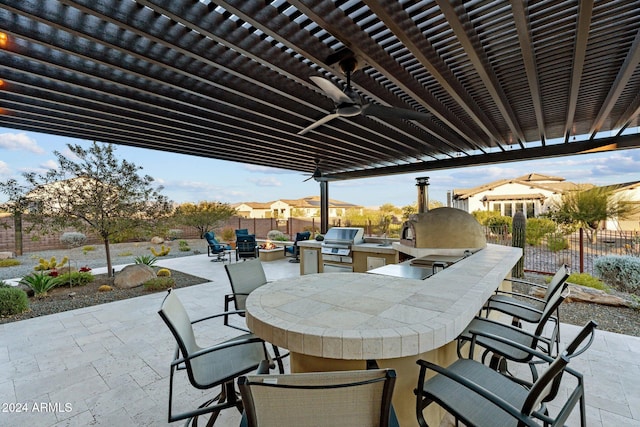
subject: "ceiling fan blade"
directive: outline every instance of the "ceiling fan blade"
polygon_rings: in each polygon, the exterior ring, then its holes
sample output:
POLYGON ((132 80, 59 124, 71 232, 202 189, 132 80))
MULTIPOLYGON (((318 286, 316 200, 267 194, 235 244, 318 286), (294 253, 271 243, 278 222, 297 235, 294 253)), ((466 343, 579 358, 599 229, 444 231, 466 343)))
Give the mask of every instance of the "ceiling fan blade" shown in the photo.
POLYGON ((347 103, 353 103, 353 100, 344 93, 339 87, 335 86, 332 82, 321 77, 313 76, 309 78, 319 87, 324 91, 326 95, 330 97, 336 104, 347 103))
POLYGON ((304 129, 298 132, 298 135, 302 135, 313 129, 326 123, 335 118, 337 118, 341 116, 337 113, 332 113, 313 123, 304 129))
POLYGON ((376 104, 367 104, 363 106, 362 114, 372 116, 383 118, 392 119, 419 120, 424 120, 430 117, 432 114, 418 112, 413 110, 391 107, 384 106, 376 104))

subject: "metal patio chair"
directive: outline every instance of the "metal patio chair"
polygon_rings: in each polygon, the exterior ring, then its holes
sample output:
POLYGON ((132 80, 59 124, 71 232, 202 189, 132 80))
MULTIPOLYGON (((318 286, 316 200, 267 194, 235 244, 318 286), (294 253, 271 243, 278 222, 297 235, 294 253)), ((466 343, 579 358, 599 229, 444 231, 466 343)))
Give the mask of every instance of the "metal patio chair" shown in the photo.
POLYGON ((245 406, 245 412, 241 423, 243 427, 314 427, 357 426, 378 427, 397 426, 397 421, 391 405, 391 401, 396 375, 394 369, 302 373, 283 375, 259 375, 243 376, 237 381, 245 406))
MULTIPOLYGON (((563 265, 557 271, 547 286, 515 278, 505 279, 514 283, 519 283, 531 287, 536 287, 545 289, 545 294, 543 298, 537 298, 530 295, 514 292, 496 291, 496 294, 489 298, 483 309, 488 317, 492 311, 497 311, 512 316, 512 325, 522 327, 521 321, 534 324, 540 322, 545 305, 549 303, 549 300, 556 290, 564 284, 570 275, 570 270, 567 265, 563 265)), ((550 317, 550 321, 554 322, 554 331, 556 347, 556 351, 559 351, 560 334, 559 327, 560 320, 559 305, 555 311, 555 316, 550 317)))
MULTIPOLYGON (((547 370, 534 382, 516 381, 475 360, 462 358, 445 368, 423 360, 419 360, 420 370, 416 391, 416 414, 420 427, 428 427, 422 411, 432 403, 436 403, 466 425, 481 427, 518 426, 563 426, 575 407, 579 403, 581 427, 586 427, 586 409, 583 378, 581 374, 567 367, 570 360, 582 353, 591 345, 597 324, 592 321, 587 323, 564 351, 554 358, 498 336, 472 332, 474 336, 472 343, 478 338, 483 337, 506 346, 512 346, 548 364, 547 370), (574 385, 567 388, 567 392, 557 393, 565 373, 573 379, 574 385), (558 409, 553 416, 545 404, 553 400, 558 409), (427 379, 427 370, 432 370, 436 374, 427 379), (559 396, 566 396, 561 402, 554 400, 559 396), (588 337, 588 342, 583 344, 588 337)), ((473 355, 473 344, 470 349, 470 356, 473 355)))
MULTIPOLYGON (((252 259, 241 263, 230 264, 224 266, 232 289, 232 293, 225 295, 224 308, 225 306, 225 312, 229 312, 231 303, 234 303, 235 313, 244 318, 246 307, 246 299, 251 292, 261 286, 267 283, 266 276, 260 259, 252 259)), ((274 355, 273 359, 278 365, 279 372, 283 375, 284 371, 283 358, 288 356, 288 353, 281 355, 277 346, 273 345, 273 349, 274 355)), ((226 325, 249 333, 248 329, 229 323, 229 316, 225 316, 224 321, 225 326, 226 325)))
POLYGON ((212 426, 222 409, 235 407, 242 413, 243 407, 234 385, 234 380, 242 375, 258 369, 267 370, 270 363, 268 354, 263 341, 252 334, 243 334, 208 347, 202 347, 197 344, 192 325, 199 322, 223 317, 225 313, 213 315, 194 321, 190 321, 187 312, 176 294, 170 289, 164 299, 158 313, 169 328, 177 343, 173 360, 170 366, 168 422, 187 419, 187 424, 197 425, 199 416, 211 413, 207 426, 212 426), (196 409, 174 414, 173 409, 174 383, 174 373, 179 370, 186 370, 188 380, 193 387, 205 390, 220 386, 221 390, 218 395, 208 400, 196 409))

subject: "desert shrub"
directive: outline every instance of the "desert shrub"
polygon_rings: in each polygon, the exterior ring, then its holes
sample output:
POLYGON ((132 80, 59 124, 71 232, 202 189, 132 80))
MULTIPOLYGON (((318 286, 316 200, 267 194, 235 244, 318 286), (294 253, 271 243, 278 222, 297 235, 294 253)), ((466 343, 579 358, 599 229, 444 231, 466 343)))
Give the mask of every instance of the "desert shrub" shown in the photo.
POLYGON ((134 254, 130 251, 124 251, 117 254, 118 257, 127 257, 132 255, 134 254))
POLYGON ((39 263, 34 268, 35 271, 42 271, 53 270, 59 267, 63 267, 68 261, 68 257, 66 256, 58 263, 55 256, 46 261, 43 257, 39 259, 39 263))
POLYGON ((278 230, 270 230, 267 234, 267 236, 266 236, 268 240, 282 241, 286 240, 285 234, 278 230))
POLYGON ((83 286, 91 282, 95 279, 92 273, 88 272, 75 271, 61 274, 58 277, 59 282, 59 286, 73 286, 78 285, 83 286))
POLYGON ((223 229, 220 236, 223 241, 227 241, 227 242, 236 240, 235 239, 235 233, 233 229, 228 227, 223 229))
POLYGON ((158 277, 171 277, 171 272, 170 270, 165 268, 161 268, 161 269, 156 272, 158 273, 156 273, 158 277))
POLYGON ((481 225, 486 226, 488 225, 488 221, 492 218, 498 217, 501 216, 500 212, 495 211, 477 210, 473 212, 472 211, 472 215, 481 225))
POLYGON ((58 278, 50 275, 44 272, 37 272, 23 277, 20 282, 28 287, 33 290, 36 297, 43 297, 47 296, 47 292, 55 287, 59 284, 58 278))
POLYGON ((554 221, 546 218, 529 218, 526 222, 526 242, 528 245, 535 246, 539 245, 543 237, 556 231, 557 227, 554 221))
POLYGON ((0 267, 8 267, 20 265, 21 263, 19 260, 11 258, 7 259, 1 259, 0 262, 0 267))
POLYGON ((179 243, 179 251, 183 251, 184 252, 189 251, 191 250, 187 241, 185 240, 180 240, 179 243))
POLYGON ((567 282, 578 285, 595 289, 601 290, 608 293, 612 289, 599 279, 593 276, 588 273, 572 273, 567 280, 567 282))
POLYGON ((593 263, 595 271, 602 280, 614 288, 621 291, 628 292, 640 295, 640 258, 626 255, 609 255, 596 258, 593 263))
POLYGON ((78 247, 86 243, 87 239, 86 235, 80 232, 66 232, 61 235, 60 240, 61 243, 70 247, 78 247))
POLYGON ((156 257, 158 257, 165 256, 169 254, 171 248, 167 246, 163 245, 162 245, 159 251, 155 251, 157 250, 153 247, 150 248, 151 253, 156 257))
POLYGON ((170 240, 176 240, 182 237, 184 233, 184 231, 180 229, 169 229, 167 233, 167 239, 170 240))
POLYGON ((82 247, 83 254, 88 254, 86 253, 94 251, 96 250, 95 246, 87 245, 82 247))
POLYGON ((29 303, 27 295, 22 289, 9 286, 8 287, 0 287, 0 316, 8 316, 23 313, 29 309, 29 303))
POLYGON ((135 257, 135 259, 134 260, 135 264, 142 264, 150 266, 154 266, 157 261, 157 257, 150 255, 142 255, 135 257))
POLYGON ((169 289, 175 285, 175 280, 170 277, 158 277, 149 280, 143 283, 144 289, 148 291, 159 291, 169 289))
POLYGON ((552 233, 547 236, 547 247, 550 251, 555 252, 561 251, 569 248, 569 243, 566 237, 561 233, 552 233))
POLYGON ((485 225, 489 228, 491 232, 497 234, 510 233, 512 225, 512 218, 505 216, 495 216, 493 217, 489 217, 486 221, 485 225))
POLYGON ((109 285, 102 285, 96 290, 99 292, 108 292, 113 290, 113 288, 109 285))

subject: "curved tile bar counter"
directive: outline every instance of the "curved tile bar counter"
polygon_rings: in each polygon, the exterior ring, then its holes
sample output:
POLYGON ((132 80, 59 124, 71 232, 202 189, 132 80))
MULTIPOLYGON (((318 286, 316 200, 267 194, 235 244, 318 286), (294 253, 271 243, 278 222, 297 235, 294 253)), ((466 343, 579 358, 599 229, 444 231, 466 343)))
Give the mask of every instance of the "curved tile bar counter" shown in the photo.
POLYGON ((291 351, 291 371, 363 369, 365 360, 376 360, 379 365, 393 367, 399 372, 394 395, 394 406, 402 425, 415 425, 413 389, 417 380, 417 358, 424 358, 444 365, 455 359, 454 341, 501 283, 521 256, 521 249, 490 244, 485 249, 424 280, 405 279, 366 273, 337 273, 308 275, 272 282, 252 292, 247 301, 247 325, 254 333, 267 341, 291 351))

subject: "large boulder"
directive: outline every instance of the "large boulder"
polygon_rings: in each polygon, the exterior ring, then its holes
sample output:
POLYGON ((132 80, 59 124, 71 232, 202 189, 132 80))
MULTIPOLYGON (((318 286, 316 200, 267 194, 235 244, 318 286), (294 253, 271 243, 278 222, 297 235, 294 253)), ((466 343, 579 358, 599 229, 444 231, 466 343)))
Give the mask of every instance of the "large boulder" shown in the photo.
POLYGON ((151 238, 150 242, 153 244, 163 244, 165 240, 164 238, 157 236, 155 236, 151 238))
POLYGON ((147 265, 143 264, 136 264, 132 265, 128 265, 115 275, 114 282, 114 286, 118 288, 125 289, 134 288, 142 285, 143 283, 156 277, 155 271, 147 265))
POLYGON ((13 252, 0 252, 0 259, 10 259, 15 258, 13 252))

